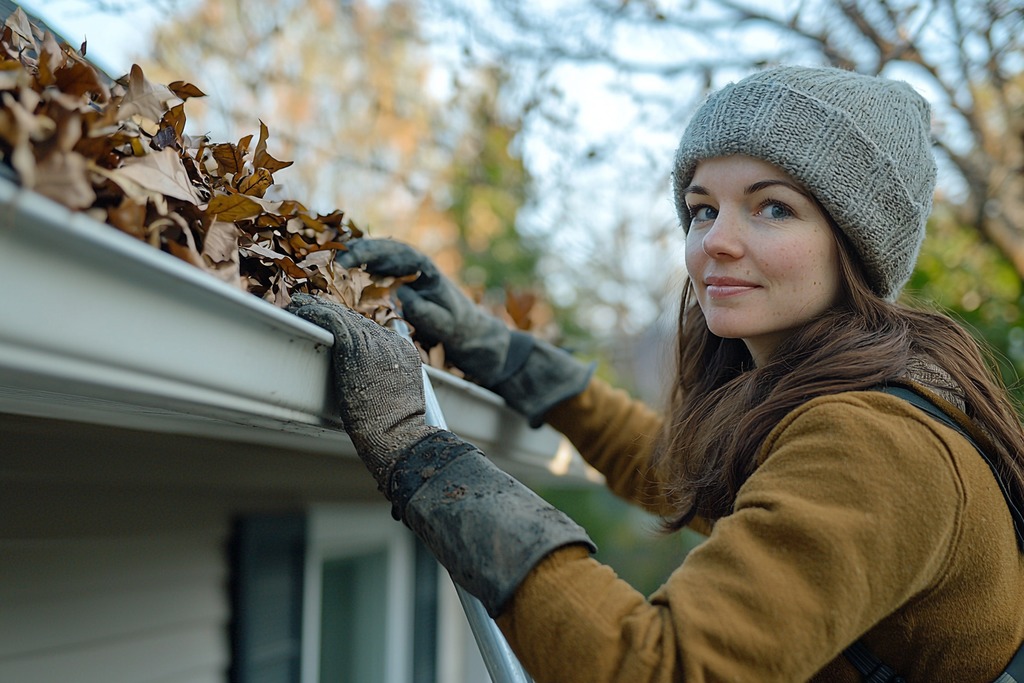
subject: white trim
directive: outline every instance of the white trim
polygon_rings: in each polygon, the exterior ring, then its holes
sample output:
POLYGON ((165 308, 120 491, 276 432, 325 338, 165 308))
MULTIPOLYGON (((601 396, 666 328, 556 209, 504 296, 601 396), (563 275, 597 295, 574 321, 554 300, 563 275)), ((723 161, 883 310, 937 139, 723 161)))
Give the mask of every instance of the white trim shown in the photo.
POLYGON ((411 532, 393 520, 388 505, 343 505, 315 507, 308 512, 308 530, 304 581, 301 683, 317 683, 319 679, 320 623, 322 567, 326 560, 348 557, 383 549, 387 554, 387 571, 386 636, 387 650, 384 683, 406 683, 411 678, 413 609, 415 584, 414 545, 411 532))

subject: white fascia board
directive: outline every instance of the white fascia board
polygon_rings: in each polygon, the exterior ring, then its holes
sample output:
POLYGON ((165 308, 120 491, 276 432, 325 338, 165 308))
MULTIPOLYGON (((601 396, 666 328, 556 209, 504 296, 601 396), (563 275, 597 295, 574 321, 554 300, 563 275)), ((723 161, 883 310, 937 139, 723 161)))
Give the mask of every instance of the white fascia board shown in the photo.
MULTIPOLYGON (((354 455, 332 401, 329 381, 331 334, 110 227, 4 180, 0 182, 0 412, 108 425, 161 433, 185 433, 204 437, 282 446, 305 452, 354 455)), ((444 372, 428 369, 450 429, 518 468, 542 472, 558 448, 559 436, 550 428, 532 430, 494 395, 444 372)))

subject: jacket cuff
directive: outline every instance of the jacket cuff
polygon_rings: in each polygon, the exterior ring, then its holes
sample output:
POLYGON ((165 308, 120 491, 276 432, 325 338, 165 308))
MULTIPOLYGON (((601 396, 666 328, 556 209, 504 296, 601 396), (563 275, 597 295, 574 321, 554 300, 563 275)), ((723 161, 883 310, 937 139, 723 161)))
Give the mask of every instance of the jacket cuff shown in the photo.
MULTIPOLYGON (((509 406, 526 417, 531 427, 538 427, 543 424, 545 415, 552 407, 582 392, 588 384, 597 364, 585 364, 577 360, 568 352, 544 341, 533 339, 519 369, 502 382, 492 386, 491 390, 501 396, 509 406)), ((513 338, 517 335, 528 336, 522 333, 513 333, 513 338)))
POLYGON ((424 542, 457 583, 479 599, 492 617, 499 615, 529 572, 551 552, 563 546, 579 544, 595 553, 596 547, 581 527, 515 479, 495 466, 474 448, 449 462, 439 473, 429 478, 416 491, 405 507, 403 520, 424 542))
POLYGON ((437 430, 416 443, 398 459, 382 492, 392 504, 392 517, 397 520, 404 519, 406 507, 417 490, 427 481, 435 476, 454 460, 472 452, 477 453, 479 449, 446 430, 437 430))

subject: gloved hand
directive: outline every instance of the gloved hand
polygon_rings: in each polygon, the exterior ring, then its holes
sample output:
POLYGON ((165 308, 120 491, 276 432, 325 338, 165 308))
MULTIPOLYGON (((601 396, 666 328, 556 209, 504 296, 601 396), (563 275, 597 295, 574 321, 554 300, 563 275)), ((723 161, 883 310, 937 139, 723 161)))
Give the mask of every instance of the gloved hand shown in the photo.
POLYGON ((443 275, 429 258, 404 243, 385 239, 355 239, 347 242, 348 251, 338 253, 336 261, 345 268, 364 266, 370 273, 395 277, 419 274, 417 279, 399 288, 397 294, 402 306, 403 316, 415 327, 417 338, 428 345, 442 343, 449 360, 475 382, 485 387, 491 387, 505 379, 521 365, 529 351, 529 345, 519 340, 514 349, 511 331, 504 323, 485 312, 460 291, 458 287, 443 275))
POLYGON ((593 542, 576 523, 487 460, 477 448, 452 433, 426 424, 424 394, 419 356, 410 342, 341 305, 296 293, 287 310, 333 333, 333 376, 343 423, 358 453, 392 504, 392 514, 417 534, 456 581, 481 600, 491 616, 499 615, 529 571, 550 552, 566 545, 580 544, 594 551, 593 542))
POLYGON ((331 332, 336 340, 332 349, 334 385, 343 423, 359 455, 383 491, 387 493, 397 459, 412 446, 439 429, 427 425, 425 419, 425 402, 419 354, 407 340, 343 306, 300 293, 295 295, 286 310, 331 332))
POLYGON ((509 406, 526 416, 532 426, 540 426, 545 413, 556 404, 581 392, 589 381, 594 367, 582 364, 565 351, 522 332, 510 330, 503 322, 486 313, 460 291, 458 287, 443 275, 429 258, 404 243, 383 239, 356 239, 346 242, 348 250, 337 255, 336 260, 341 266, 349 268, 364 266, 368 272, 386 276, 400 277, 420 273, 416 280, 399 288, 397 292, 403 315, 416 329, 417 337, 428 344, 444 343, 447 357, 473 381, 503 397, 509 406))

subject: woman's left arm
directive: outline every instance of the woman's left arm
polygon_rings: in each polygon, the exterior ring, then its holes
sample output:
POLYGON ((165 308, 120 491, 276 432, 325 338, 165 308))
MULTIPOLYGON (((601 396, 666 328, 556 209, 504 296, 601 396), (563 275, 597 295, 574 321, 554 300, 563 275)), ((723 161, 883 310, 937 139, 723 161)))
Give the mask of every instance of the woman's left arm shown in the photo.
POLYGON ((530 573, 499 622, 536 681, 796 681, 809 679, 866 630, 939 581, 958 536, 964 493, 946 446, 926 418, 885 395, 862 393, 816 399, 790 414, 771 434, 762 449, 763 463, 741 489, 732 514, 718 522, 708 540, 696 549, 649 601, 577 548, 557 551, 530 573))

